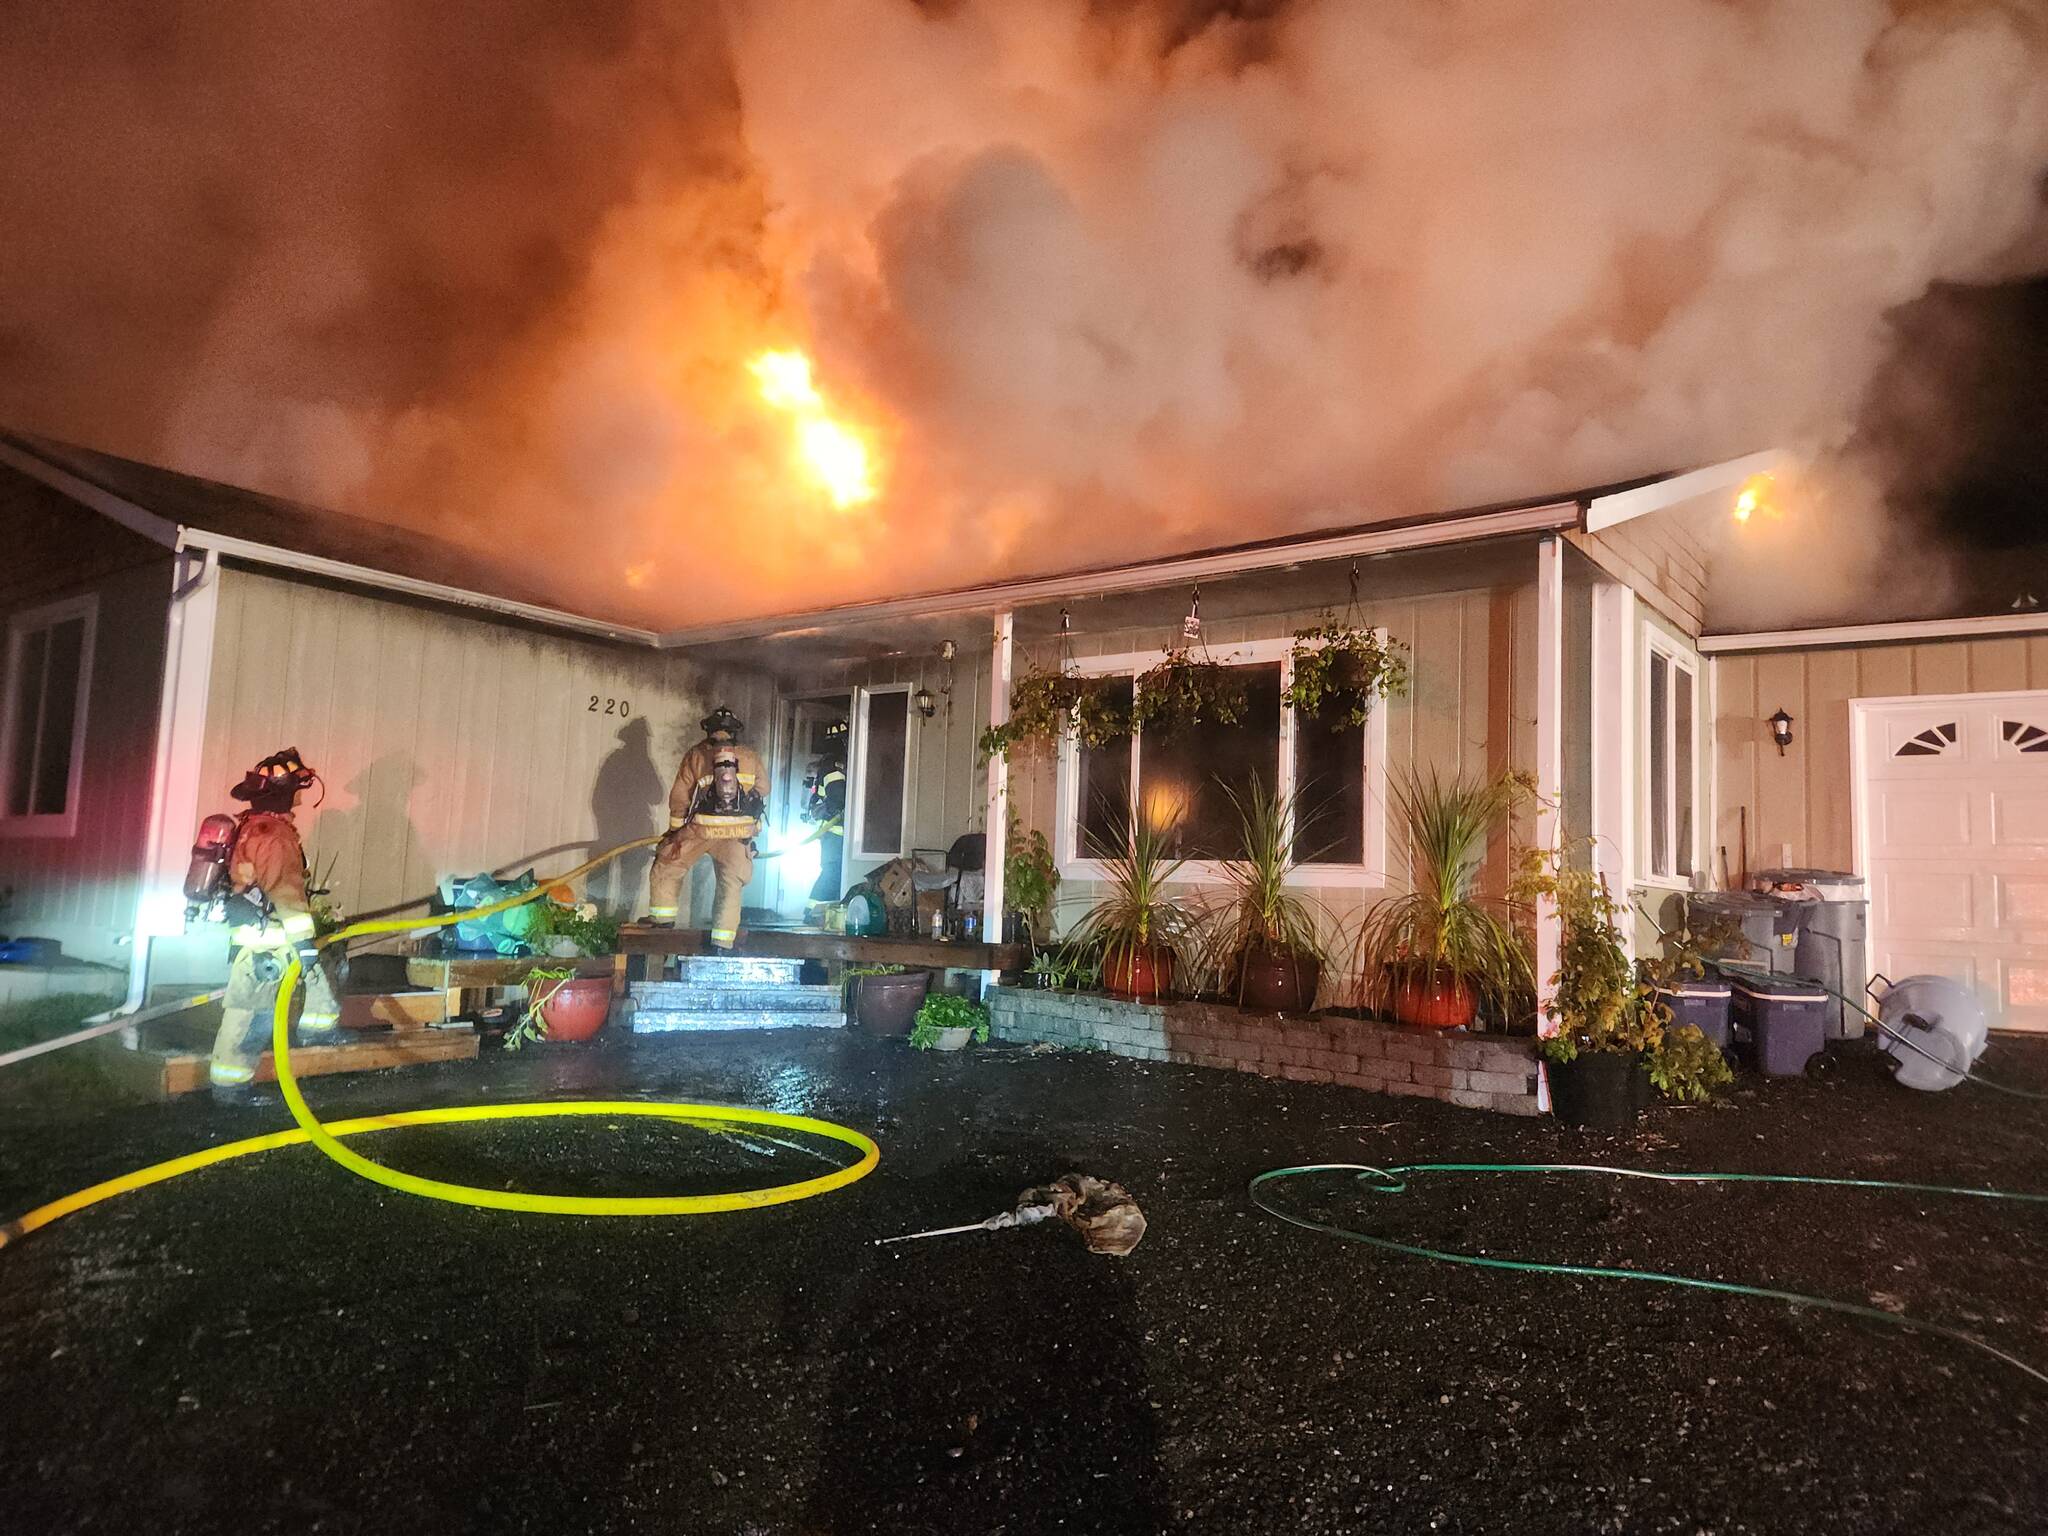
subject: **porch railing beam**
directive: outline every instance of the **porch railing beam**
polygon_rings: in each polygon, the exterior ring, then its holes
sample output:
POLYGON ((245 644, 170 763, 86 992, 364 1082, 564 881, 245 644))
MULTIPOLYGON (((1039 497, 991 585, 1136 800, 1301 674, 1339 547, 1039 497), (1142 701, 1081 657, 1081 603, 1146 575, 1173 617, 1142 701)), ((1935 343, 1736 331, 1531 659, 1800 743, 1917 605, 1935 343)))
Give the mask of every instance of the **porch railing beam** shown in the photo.
MULTIPOLYGON (((1000 943, 1004 937, 1006 852, 1009 805, 1009 769, 1006 755, 997 752, 988 759, 984 873, 983 938, 988 943, 1000 943)), ((1005 609, 994 616, 988 725, 998 728, 1008 722, 1014 659, 1014 611, 1005 609)), ((984 983, 993 983, 997 973, 984 973, 984 983)))
MULTIPOLYGON (((1562 541, 1551 535, 1538 544, 1536 593, 1537 611, 1536 631, 1535 774, 1539 806, 1536 818, 1537 847, 1560 850, 1562 825, 1564 619, 1562 541)), ((1541 900, 1535 914, 1535 952, 1539 1034, 1554 1034, 1554 1025, 1540 1012, 1550 999, 1561 947, 1561 922, 1554 902, 1541 900)))

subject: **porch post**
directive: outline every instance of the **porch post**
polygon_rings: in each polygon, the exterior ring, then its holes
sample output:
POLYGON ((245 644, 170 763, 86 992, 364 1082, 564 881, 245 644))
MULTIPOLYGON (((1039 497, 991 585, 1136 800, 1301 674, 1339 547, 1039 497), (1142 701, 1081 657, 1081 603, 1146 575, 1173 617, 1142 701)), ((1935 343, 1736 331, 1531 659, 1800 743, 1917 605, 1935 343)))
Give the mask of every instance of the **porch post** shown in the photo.
MULTIPOLYGON (((1539 803, 1535 832, 1538 848, 1558 849, 1562 829, 1559 800, 1562 788, 1564 630, 1562 543, 1555 535, 1543 537, 1538 546, 1536 594, 1537 599, 1535 734, 1535 777, 1539 803)), ((1561 926, 1555 903, 1545 900, 1538 903, 1535 918, 1535 952, 1539 1034, 1554 1034, 1555 1026, 1539 1012, 1551 997, 1561 946, 1561 926)))
MULTIPOLYGON (((173 561, 150 802, 131 953, 128 995, 123 1006, 131 1010, 146 1005, 151 947, 156 938, 184 934, 185 914, 182 885, 201 798, 201 760, 206 734, 209 689, 220 587, 219 557, 215 551, 181 550, 173 561)), ((133 1027, 123 1032, 123 1044, 133 1050, 140 1042, 133 1027)))
MULTIPOLYGON (((988 760, 985 841, 983 941, 1000 944, 1004 938, 1006 856, 1009 788, 1007 756, 998 752, 988 760)), ((989 726, 998 728, 1008 722, 1013 669, 1014 637, 1014 611, 1004 610, 995 615, 989 705, 989 726)), ((998 972, 984 972, 984 984, 994 983, 998 972)))
MULTIPOLYGON (((1635 725, 1635 593, 1619 582, 1602 582, 1594 589, 1591 688, 1593 864, 1617 896, 1631 888, 1634 870, 1635 788, 1637 731, 1635 725)), ((1634 950, 1634 923, 1622 929, 1632 957, 1634 950)))

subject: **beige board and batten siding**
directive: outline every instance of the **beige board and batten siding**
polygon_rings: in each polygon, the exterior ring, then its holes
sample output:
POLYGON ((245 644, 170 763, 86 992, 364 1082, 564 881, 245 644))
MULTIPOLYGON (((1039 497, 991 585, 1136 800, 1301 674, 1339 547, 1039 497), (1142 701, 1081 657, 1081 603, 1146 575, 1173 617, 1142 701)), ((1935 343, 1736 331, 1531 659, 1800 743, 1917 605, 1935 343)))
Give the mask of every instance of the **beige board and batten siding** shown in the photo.
MULTIPOLYGON (((717 673, 677 655, 561 635, 488 616, 231 567, 222 574, 201 781, 213 809, 234 810, 227 791, 249 765, 280 747, 296 746, 325 779, 325 800, 312 791, 298 815, 310 856, 348 915, 421 908, 444 876, 558 871, 665 826, 667 792, 681 754, 702 737, 698 722, 719 702, 750 718, 766 718, 773 692, 766 680, 740 671, 717 673)), ((638 853, 591 877, 586 894, 615 910, 644 911, 647 853, 638 853)), ((218 937, 202 939, 199 974, 217 962, 218 937)))
POLYGON ((1689 637, 1696 638, 1702 631, 1706 606, 1707 558, 1705 549, 1692 531, 1692 520, 1703 514, 1692 502, 1644 515, 1595 532, 1566 532, 1566 540, 1614 578, 1632 587, 1640 598, 1689 637))
POLYGON ((1749 869, 1783 865, 1849 870, 1855 866, 1849 700, 1860 698, 1902 697, 2048 688, 2048 634, 1728 654, 1714 658, 1716 787, 1715 844, 1709 852, 1718 875, 1719 847, 1726 846, 1732 873, 1742 874, 1741 837, 1746 809, 1749 869), (1794 742, 1781 757, 1772 739, 1768 718, 1780 708, 1793 717, 1794 742))
POLYGON ((0 826, 0 890, 13 889, 0 925, 11 935, 55 938, 68 956, 104 964, 127 965, 147 836, 157 721, 172 578, 171 552, 84 508, 13 469, 0 468, 0 509, 13 549, 0 576, 0 642, 12 615, 88 592, 96 598, 92 660, 84 723, 84 762, 75 830, 68 835, 8 836, 0 826))

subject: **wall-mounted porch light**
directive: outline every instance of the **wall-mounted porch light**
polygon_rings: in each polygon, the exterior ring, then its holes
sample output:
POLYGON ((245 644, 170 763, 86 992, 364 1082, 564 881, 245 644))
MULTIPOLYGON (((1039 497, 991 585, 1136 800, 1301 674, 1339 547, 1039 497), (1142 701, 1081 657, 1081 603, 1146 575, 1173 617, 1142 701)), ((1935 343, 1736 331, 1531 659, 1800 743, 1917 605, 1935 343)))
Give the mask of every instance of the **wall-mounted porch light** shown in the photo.
POLYGON ((1769 719, 1772 735, 1782 757, 1786 750, 1793 740, 1793 718, 1780 707, 1769 719))
POLYGON ((920 686, 913 696, 913 702, 920 715, 927 720, 935 715, 937 705, 935 697, 927 687, 920 686))

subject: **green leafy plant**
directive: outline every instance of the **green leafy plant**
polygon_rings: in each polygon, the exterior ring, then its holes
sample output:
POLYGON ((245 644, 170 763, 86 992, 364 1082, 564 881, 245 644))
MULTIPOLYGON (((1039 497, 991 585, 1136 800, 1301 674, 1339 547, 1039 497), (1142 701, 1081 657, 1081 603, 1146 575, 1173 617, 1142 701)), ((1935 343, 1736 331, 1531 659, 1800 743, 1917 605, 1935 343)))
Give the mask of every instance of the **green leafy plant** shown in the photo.
POLYGON ((1554 902, 1561 926, 1559 964, 1544 1013, 1558 1028, 1540 1044, 1547 1059, 1563 1065, 1586 1051, 1637 1055, 1651 1050, 1660 1043, 1671 1014, 1657 1000, 1654 985, 1627 960, 1618 923, 1620 908, 1609 891, 1604 876, 1590 870, 1558 867, 1554 859, 1549 878, 1538 882, 1538 893, 1554 902))
POLYGON ((1170 735, 1184 733, 1204 724, 1234 725, 1242 721, 1249 704, 1245 681, 1233 669, 1204 655, 1198 656, 1184 644, 1167 649, 1161 660, 1137 678, 1131 715, 1139 729, 1170 735))
POLYGON ((505 1037, 503 1044, 505 1050, 518 1050, 527 1042, 547 1039, 547 1026, 542 1010, 564 983, 575 978, 577 973, 574 967, 537 967, 530 968, 523 981, 528 991, 527 1005, 520 1021, 505 1037))
POLYGON ((906 965, 894 963, 853 965, 847 968, 843 977, 849 981, 870 976, 881 976, 903 974, 909 969, 906 965))
POLYGON ((583 954, 592 956, 609 955, 617 951, 621 926, 617 919, 606 915, 593 904, 586 903, 579 906, 564 906, 546 897, 534 904, 539 910, 540 922, 535 931, 529 934, 528 942, 545 949, 551 939, 567 939, 576 944, 583 954))
POLYGON ((1050 933, 1051 909, 1061 877, 1044 834, 1034 829, 1025 834, 1013 822, 1008 829, 1004 870, 1006 900, 1009 907, 1024 916, 1033 943, 1050 933))
POLYGON ((985 729, 978 741, 983 759, 999 755, 1028 754, 1049 749, 1071 730, 1084 746, 1096 747, 1131 730, 1131 715, 1110 690, 1111 679, 1085 677, 1064 668, 1050 670, 1033 663, 1012 685, 1007 722, 985 729))
POLYGON ((937 1046, 941 1031, 952 1028, 970 1028, 975 1043, 985 1043, 989 1036, 989 1010, 983 1005, 953 993, 938 993, 926 997, 916 1016, 908 1042, 916 1049, 931 1049, 937 1046))
POLYGON ((1290 654, 1290 682, 1281 699, 1301 717, 1320 720, 1333 731, 1366 725, 1376 700, 1405 692, 1410 678, 1406 647, 1402 642, 1382 636, 1378 631, 1326 616, 1322 623, 1296 631, 1290 654))
POLYGON ((1411 855, 1412 889, 1381 899, 1365 913, 1354 942, 1362 1002, 1368 1007, 1388 1008, 1395 988, 1410 978, 1428 984, 1459 983, 1471 989, 1482 1008, 1507 1018, 1520 1012, 1534 996, 1534 981, 1528 950, 1518 929, 1525 908, 1512 897, 1497 898, 1478 895, 1477 884, 1491 836, 1531 791, 1527 778, 1513 773, 1488 780, 1470 776, 1447 780, 1433 770, 1406 774, 1394 787, 1395 811, 1411 855))
POLYGON ((1177 820, 1159 824, 1144 816, 1129 816, 1121 845, 1106 851, 1101 861, 1105 893, 1089 908, 1068 936, 1069 949, 1097 956, 1104 972, 1119 963, 1128 964, 1132 957, 1164 951, 1172 954, 1179 965, 1192 965, 1200 953, 1200 926, 1187 906, 1167 892, 1185 862, 1167 853, 1178 826, 1177 820))
POLYGON ((1733 1074, 1721 1051, 1694 1025, 1667 1026, 1648 1060, 1652 1084, 1664 1095, 1683 1101, 1703 1102, 1709 1099, 1713 1090, 1732 1081, 1733 1074))
POLYGON ((1254 950, 1283 953, 1299 965, 1327 963, 1328 955, 1321 931, 1324 914, 1320 904, 1305 898, 1287 884, 1298 868, 1294 824, 1300 797, 1269 790, 1256 775, 1245 790, 1223 784, 1240 824, 1240 857, 1223 865, 1224 893, 1201 916, 1204 973, 1223 978, 1226 989, 1234 976, 1239 1003, 1244 998, 1244 960, 1254 950))
POLYGON ((1045 950, 1033 956, 1027 971, 1042 987, 1053 988, 1085 989, 1099 986, 1101 971, 1099 957, 1070 945, 1062 945, 1055 949, 1045 950))

